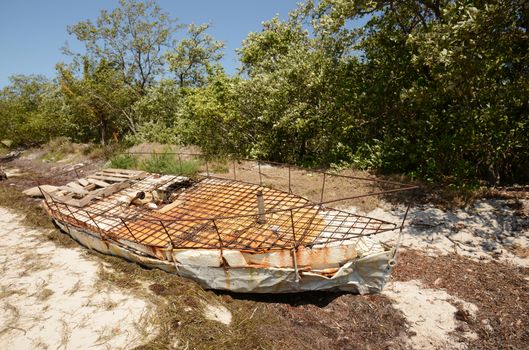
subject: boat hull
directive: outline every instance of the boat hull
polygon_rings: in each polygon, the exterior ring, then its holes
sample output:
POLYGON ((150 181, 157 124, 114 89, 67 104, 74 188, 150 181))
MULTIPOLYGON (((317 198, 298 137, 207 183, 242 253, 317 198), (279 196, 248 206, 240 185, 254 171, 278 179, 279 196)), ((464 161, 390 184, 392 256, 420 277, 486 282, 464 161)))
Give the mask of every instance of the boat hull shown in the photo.
MULTIPOLYGON (((66 233, 84 246, 104 254, 117 256, 150 268, 157 268, 195 281, 207 289, 223 290, 240 293, 291 293, 307 291, 344 291, 361 294, 376 293, 382 290, 391 273, 394 250, 386 250, 342 262, 340 267, 330 272, 304 271, 295 267, 246 266, 234 267, 225 265, 221 266, 209 266, 201 263, 193 264, 188 261, 204 261, 206 256, 203 251, 190 249, 185 251, 179 250, 178 255, 187 254, 197 258, 185 260, 189 263, 182 263, 175 259, 176 253, 169 251, 162 252, 162 255, 169 255, 173 257, 172 261, 150 257, 141 251, 113 240, 103 239, 96 233, 84 228, 80 228, 54 218, 54 222, 66 233)), ((209 250, 206 255, 217 253, 209 250)))

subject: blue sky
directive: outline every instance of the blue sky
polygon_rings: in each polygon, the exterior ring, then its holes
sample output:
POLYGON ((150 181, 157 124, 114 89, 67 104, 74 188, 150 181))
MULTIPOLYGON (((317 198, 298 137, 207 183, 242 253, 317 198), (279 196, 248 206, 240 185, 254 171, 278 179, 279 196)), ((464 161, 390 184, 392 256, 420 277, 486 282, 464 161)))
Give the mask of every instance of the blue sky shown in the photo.
MULTIPOLYGON (((67 34, 66 27, 81 20, 97 18, 101 9, 113 9, 118 5, 118 0, 0 0, 0 87, 7 85, 9 76, 15 74, 42 74, 52 78, 55 73, 54 67, 57 62, 68 60, 60 51, 67 41, 72 50, 79 51, 82 46, 72 37, 67 34)), ((271 18, 277 14, 286 19, 289 11, 295 8, 298 0, 175 0, 157 0, 158 4, 173 17, 178 18, 180 23, 211 23, 212 27, 209 33, 226 44, 225 56, 222 62, 228 73, 234 73, 238 65, 235 49, 240 47, 243 39, 252 31, 260 31, 262 22, 271 18)))

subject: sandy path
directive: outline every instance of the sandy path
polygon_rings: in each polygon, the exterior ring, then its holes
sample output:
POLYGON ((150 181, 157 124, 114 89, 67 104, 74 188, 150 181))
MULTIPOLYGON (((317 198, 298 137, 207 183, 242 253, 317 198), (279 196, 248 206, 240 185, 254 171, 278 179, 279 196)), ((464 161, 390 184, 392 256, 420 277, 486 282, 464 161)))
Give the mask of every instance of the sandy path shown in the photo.
POLYGON ((155 330, 149 329, 148 323, 153 307, 146 301, 138 298, 98 280, 98 270, 102 264, 91 260, 82 254, 82 248, 62 248, 42 239, 42 232, 22 226, 19 216, 4 208, 0 209, 0 349, 128 349, 148 341, 147 334, 156 334, 155 330))

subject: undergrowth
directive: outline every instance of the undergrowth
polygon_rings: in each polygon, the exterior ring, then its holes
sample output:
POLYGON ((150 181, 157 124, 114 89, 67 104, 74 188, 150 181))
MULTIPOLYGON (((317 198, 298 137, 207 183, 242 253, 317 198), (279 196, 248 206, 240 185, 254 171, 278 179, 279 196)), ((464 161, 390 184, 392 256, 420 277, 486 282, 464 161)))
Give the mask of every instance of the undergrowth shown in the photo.
POLYGON ((133 154, 120 154, 111 158, 109 164, 111 168, 130 169, 138 169, 154 173, 182 175, 184 176, 193 177, 197 174, 200 165, 200 161, 196 159, 182 159, 178 157, 178 155, 167 153, 154 153, 142 160, 133 154))

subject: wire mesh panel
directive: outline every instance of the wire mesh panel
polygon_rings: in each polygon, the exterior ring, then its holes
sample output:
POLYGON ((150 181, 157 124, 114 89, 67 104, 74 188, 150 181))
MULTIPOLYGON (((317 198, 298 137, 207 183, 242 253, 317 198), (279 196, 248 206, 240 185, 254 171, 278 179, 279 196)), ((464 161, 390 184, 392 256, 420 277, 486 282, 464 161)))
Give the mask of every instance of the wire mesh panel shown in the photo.
MULTIPOLYGON (((243 251, 265 251, 303 246, 314 247, 345 244, 357 241, 359 237, 369 236, 398 228, 395 224, 326 207, 327 204, 368 196, 369 192, 351 196, 359 181, 372 181, 355 177, 293 169, 289 166, 278 167, 274 164, 251 161, 227 163, 225 175, 212 174, 219 166, 213 162, 206 163, 209 158, 201 156, 201 167, 206 169, 192 184, 178 189, 168 202, 156 209, 132 206, 123 202, 122 197, 133 195, 140 192, 151 193, 175 184, 183 179, 179 176, 150 174, 141 180, 131 182, 131 186, 107 197, 98 199, 81 208, 75 207, 46 198, 50 213, 58 219, 77 227, 82 227, 108 238, 126 240, 153 247, 224 249, 235 249, 243 251), (293 193, 299 186, 292 181, 292 175, 297 170, 305 180, 314 184, 314 190, 306 198, 293 193), (262 195, 262 208, 259 212, 258 195, 262 195), (339 197, 340 193, 346 198, 327 200, 330 196, 339 197), (245 182, 236 177, 243 177, 245 182)), ((396 185, 394 189, 380 191, 376 194, 409 189, 414 187, 387 182, 386 186, 396 185)), ((177 155, 178 159, 187 161, 189 156, 177 155)))

